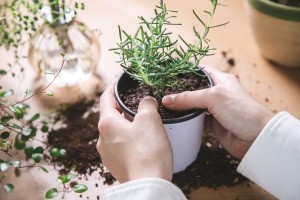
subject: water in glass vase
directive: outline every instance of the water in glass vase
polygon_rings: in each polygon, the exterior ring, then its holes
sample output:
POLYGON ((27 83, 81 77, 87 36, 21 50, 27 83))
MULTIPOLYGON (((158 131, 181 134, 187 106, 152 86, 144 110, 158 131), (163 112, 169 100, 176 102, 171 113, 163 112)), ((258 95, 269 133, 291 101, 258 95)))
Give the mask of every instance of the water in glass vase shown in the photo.
POLYGON ((31 45, 29 49, 29 60, 31 64, 47 82, 51 82, 56 74, 58 73, 61 67, 62 60, 61 51, 65 54, 66 61, 61 71, 53 84, 57 87, 61 87, 72 86, 86 80, 92 76, 97 66, 99 58, 100 51, 98 39, 94 33, 81 23, 75 20, 74 20, 65 24, 60 24, 55 26, 47 24, 44 25, 31 40, 31 45))

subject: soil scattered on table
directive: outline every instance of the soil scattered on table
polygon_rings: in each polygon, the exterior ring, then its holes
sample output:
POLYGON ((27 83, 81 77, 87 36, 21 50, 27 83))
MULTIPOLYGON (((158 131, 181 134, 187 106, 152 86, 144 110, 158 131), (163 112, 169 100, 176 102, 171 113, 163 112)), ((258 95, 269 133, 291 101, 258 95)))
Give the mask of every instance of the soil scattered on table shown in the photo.
POLYGON ((203 139, 201 148, 198 156, 196 160, 185 170, 174 175, 173 178, 173 183, 183 190, 188 199, 190 194, 190 193, 200 187, 205 187, 209 188, 216 189, 220 187, 225 186, 229 187, 238 184, 249 183, 249 180, 237 172, 236 169, 240 162, 227 153, 225 149, 219 144, 212 134, 206 133, 203 139))
MULTIPOLYGON (((51 131, 48 136, 48 141, 50 148, 54 147, 67 149, 67 157, 53 159, 49 157, 48 160, 56 166, 61 174, 65 174, 69 172, 73 166, 77 166, 74 171, 81 175, 86 177, 94 172, 98 172, 103 179, 104 184, 112 184, 115 180, 113 176, 105 170, 100 157, 97 151, 96 146, 99 134, 97 126, 99 118, 98 107, 98 103, 97 100, 87 103, 79 103, 68 108, 60 113, 60 120, 63 121, 66 126, 62 128, 51 131)), ((190 193, 200 187, 206 187, 216 189, 222 186, 231 186, 242 183, 246 183, 248 180, 236 172, 236 168, 239 163, 225 151, 214 138, 211 134, 206 134, 203 139, 203 143, 199 155, 195 162, 184 171, 174 175, 172 182, 182 189, 188 198, 190 193)))
POLYGON ((66 126, 52 131, 48 134, 48 141, 50 148, 66 149, 67 153, 66 157, 52 158, 48 157, 48 160, 56 166, 57 166, 60 174, 68 174, 72 169, 80 175, 84 176, 89 175, 96 171, 97 171, 104 180, 104 184, 112 184, 115 180, 108 171, 107 173, 102 165, 101 158, 97 151, 96 146, 99 135, 97 126, 99 118, 99 112, 93 110, 98 110, 97 101, 75 104, 60 113, 59 119, 59 123, 63 122, 66 126))

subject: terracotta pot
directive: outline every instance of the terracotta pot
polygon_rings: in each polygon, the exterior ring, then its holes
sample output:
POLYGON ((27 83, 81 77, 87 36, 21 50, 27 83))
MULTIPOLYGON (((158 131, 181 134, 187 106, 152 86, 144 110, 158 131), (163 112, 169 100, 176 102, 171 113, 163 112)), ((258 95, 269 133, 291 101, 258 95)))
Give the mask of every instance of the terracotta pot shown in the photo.
POLYGON ((273 2, 269 0, 248 0, 247 8, 251 27, 258 46, 261 53, 264 57, 270 60, 279 65, 284 66, 296 68, 300 68, 300 8, 296 7, 288 6, 273 2))
MULTIPOLYGON (((185 170, 197 157, 201 145, 203 129, 204 129, 205 110, 201 110, 199 109, 187 115, 178 118, 170 119, 162 119, 165 128, 169 138, 172 148, 173 152, 174 168, 174 173, 176 173, 185 170)), ((136 113, 131 110, 124 104, 119 95, 119 88, 124 86, 124 85, 128 86, 132 85, 135 81, 127 74, 124 72, 117 82, 115 86, 115 96, 119 106, 123 109, 125 117, 129 120, 133 120, 136 113)), ((203 70, 202 71, 206 76, 210 83, 210 87, 213 86, 213 82, 208 73, 203 70)))

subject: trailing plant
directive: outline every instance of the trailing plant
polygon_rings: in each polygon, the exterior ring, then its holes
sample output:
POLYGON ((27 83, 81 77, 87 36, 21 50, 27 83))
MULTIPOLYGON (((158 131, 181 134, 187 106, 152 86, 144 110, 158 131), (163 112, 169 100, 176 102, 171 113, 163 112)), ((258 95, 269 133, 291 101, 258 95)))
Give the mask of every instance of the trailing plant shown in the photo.
MULTIPOLYGON (((13 192, 15 187, 14 183, 6 179, 8 168, 14 168, 16 174, 20 173, 21 169, 26 168, 38 168, 47 174, 48 171, 41 163, 45 155, 50 156, 53 158, 64 157, 67 153, 65 149, 54 148, 50 149, 44 141, 38 139, 40 134, 47 134, 50 130, 49 119, 44 117, 39 113, 32 114, 27 101, 37 95, 43 95, 52 96, 54 95, 49 89, 60 73, 65 63, 68 59, 62 54, 63 60, 58 72, 46 71, 45 73, 53 75, 53 80, 40 90, 35 92, 30 89, 24 90, 24 97, 20 100, 16 102, 11 102, 16 98, 13 90, 0 86, 0 189, 4 189, 7 192, 13 192), (23 152, 26 159, 21 160, 15 156, 15 151, 23 152), (35 145, 31 142, 34 141, 35 145)), ((0 1, 0 46, 8 50, 13 49, 15 57, 13 63, 9 63, 8 69, 0 68, 0 79, 11 73, 13 78, 17 78, 13 70, 19 63, 19 58, 27 58, 19 54, 19 51, 27 41, 30 38, 37 32, 42 25, 46 24, 52 27, 57 26, 67 21, 67 17, 72 16, 74 19, 77 15, 77 11, 85 9, 84 2, 59 0, 32 0, 28 1, 22 0, 9 0, 5 1, 0 1)), ((67 174, 59 176, 58 179, 63 185, 63 192, 53 188, 46 192, 45 198, 55 197, 55 191, 64 193, 73 191, 79 193, 86 191, 87 187, 81 184, 75 185, 71 189, 66 187, 65 183, 76 176, 67 174)), ((20 64, 21 72, 25 69, 20 64)), ((61 44, 58 35, 57 37, 59 45, 61 44)))
MULTIPOLYGON (((49 90, 50 85, 55 81, 62 69, 67 59, 62 52, 62 63, 59 70, 56 74, 53 74, 53 80, 48 84, 38 91, 34 92, 29 89, 25 90, 24 97, 19 101, 12 103, 10 97, 13 97, 15 91, 4 88, 1 85, 0 96, 0 188, 3 188, 7 192, 13 192, 15 185, 11 182, 7 182, 6 179, 7 174, 6 171, 10 168, 14 168, 16 173, 19 173, 22 168, 40 168, 44 173, 49 173, 47 169, 42 165, 40 164, 44 157, 44 155, 49 155, 54 158, 63 157, 67 154, 66 149, 60 149, 55 147, 50 149, 45 142, 39 139, 38 134, 47 134, 50 129, 49 126, 49 122, 47 119, 43 119, 41 113, 36 113, 30 116, 28 111, 31 108, 25 103, 35 96, 43 94, 49 96, 55 95, 49 90), (20 151, 24 153, 26 160, 21 160, 15 157, 14 151, 20 151), (38 146, 32 144, 32 140, 41 144, 38 146)), ((78 184, 74 185, 72 189, 66 187, 65 183, 69 182, 71 178, 75 178, 75 175, 66 174, 68 175, 62 175, 57 178, 59 182, 63 184, 64 188, 62 192, 64 193, 73 191, 77 193, 85 192, 87 189, 86 185, 78 184)), ((45 194, 46 198, 54 197, 58 195, 58 190, 54 188, 48 190, 45 194)), ((3 76, 7 74, 5 70, 1 70, 1 75, 3 76)))
POLYGON ((72 179, 78 177, 74 174, 69 173, 69 174, 57 177, 57 182, 63 185, 63 189, 64 190, 60 191, 56 188, 49 188, 45 194, 45 198, 48 199, 56 198, 59 194, 59 193, 63 193, 62 198, 62 200, 66 192, 67 193, 74 191, 76 193, 82 193, 88 190, 88 187, 85 185, 76 183, 76 182, 71 183, 69 188, 66 184, 66 183, 70 183, 70 182, 72 179))
POLYGON ((214 15, 218 4, 218 0, 211 0, 212 7, 212 11, 204 11, 208 16, 207 22, 204 22, 193 9, 193 13, 204 29, 201 34, 194 25, 193 31, 197 41, 195 44, 187 42, 181 35, 177 40, 172 40, 171 37, 172 32, 169 32, 166 27, 172 25, 182 25, 177 23, 173 23, 169 20, 176 18, 177 11, 167 9, 166 4, 162 1, 160 1, 160 5, 154 10, 155 15, 150 21, 141 16, 139 18, 141 22, 137 32, 133 35, 129 34, 119 26, 119 43, 117 43, 117 48, 110 49, 120 56, 120 61, 118 61, 126 73, 142 84, 146 84, 153 88, 153 93, 160 99, 164 94, 165 87, 172 87, 178 84, 178 74, 197 73, 198 67, 201 59, 206 56, 211 54, 210 52, 215 49, 210 47, 207 36, 211 28, 214 28, 225 24, 216 25, 216 26, 211 25, 212 18, 214 15), (184 47, 177 45, 179 39, 183 43, 184 47))

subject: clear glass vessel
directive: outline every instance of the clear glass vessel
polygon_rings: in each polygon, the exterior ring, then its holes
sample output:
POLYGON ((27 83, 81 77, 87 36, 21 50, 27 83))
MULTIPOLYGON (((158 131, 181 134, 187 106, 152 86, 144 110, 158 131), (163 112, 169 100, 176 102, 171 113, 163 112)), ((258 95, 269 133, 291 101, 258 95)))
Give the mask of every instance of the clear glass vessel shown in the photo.
MULTIPOLYGON (((66 16, 54 24, 48 23, 46 22, 36 33, 31 40, 29 50, 29 62, 39 73, 41 77, 45 78, 47 83, 52 81, 54 77, 59 71, 61 67, 62 61, 61 52, 65 54, 66 61, 61 71, 53 84, 57 87, 61 87, 72 86, 88 79, 93 75, 98 64, 100 53, 98 38, 94 32, 86 27, 83 23, 77 21, 74 17, 66 15, 66 16)), ((52 21, 47 16, 52 16, 47 14, 46 13, 46 21, 52 21)))

